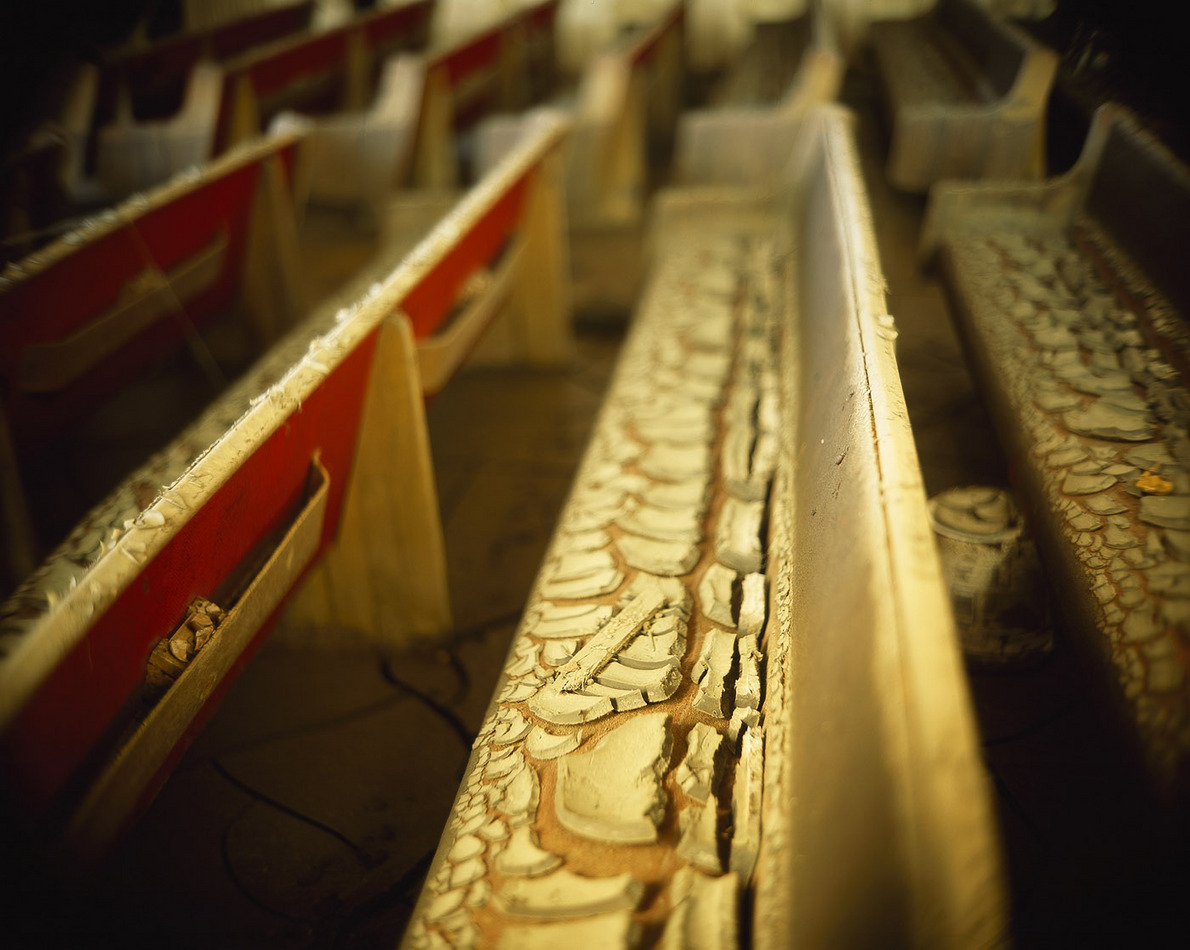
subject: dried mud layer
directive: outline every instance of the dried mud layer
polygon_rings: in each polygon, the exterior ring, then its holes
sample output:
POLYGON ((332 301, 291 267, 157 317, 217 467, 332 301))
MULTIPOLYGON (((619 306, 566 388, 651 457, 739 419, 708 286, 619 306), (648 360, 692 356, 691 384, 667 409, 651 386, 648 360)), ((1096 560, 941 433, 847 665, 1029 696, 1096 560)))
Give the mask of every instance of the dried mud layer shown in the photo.
POLYGON ((1001 216, 993 226, 965 220, 947 242, 949 269, 962 311, 970 317, 973 343, 989 366, 1017 427, 1027 478, 1040 487, 1042 509, 1034 520, 1053 534, 1078 583, 1059 594, 1074 602, 1075 615, 1094 619, 1094 647, 1109 659, 1127 709, 1135 719, 1144 754, 1163 785, 1184 772, 1190 741, 1190 698, 1186 676, 1190 647, 1190 398, 1180 379, 1188 352, 1186 330, 1165 301, 1148 286, 1136 268, 1089 219, 1063 236, 1038 227, 1036 218, 1022 214, 1018 220, 1001 216))
POLYGON ((760 840, 764 642, 769 597, 764 548, 768 495, 776 459, 779 404, 770 246, 747 234, 716 234, 675 246, 659 259, 574 488, 512 646, 501 683, 480 734, 406 940, 405 947, 736 946, 760 840))

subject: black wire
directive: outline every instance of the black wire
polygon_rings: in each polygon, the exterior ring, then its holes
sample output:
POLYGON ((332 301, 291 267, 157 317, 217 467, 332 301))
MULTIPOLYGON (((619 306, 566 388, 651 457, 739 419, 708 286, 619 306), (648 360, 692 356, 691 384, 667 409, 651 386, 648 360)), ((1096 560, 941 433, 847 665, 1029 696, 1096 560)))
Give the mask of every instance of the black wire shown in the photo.
POLYGON ((391 659, 382 658, 380 666, 381 673, 387 682, 418 700, 442 719, 456 735, 465 750, 470 750, 474 735, 474 730, 470 729, 454 711, 436 700, 425 692, 397 677, 391 670, 391 659))
MULTIPOLYGON (((221 751, 219 755, 223 757, 232 755, 280 740, 294 737, 346 724, 384 710, 401 701, 400 696, 387 696, 382 699, 367 704, 356 709, 327 718, 281 730, 239 743, 221 751)), ((186 771, 201 766, 207 760, 201 760, 190 764, 186 771)))
POLYGON ((338 929, 332 947, 345 947, 351 935, 370 919, 410 899, 410 894, 424 879, 432 862, 436 850, 432 849, 423 854, 418 860, 405 874, 386 890, 356 906, 347 916, 338 929))
POLYGON ((293 808, 257 789, 235 776, 221 763, 216 759, 212 759, 212 764, 216 771, 235 787, 256 800, 272 806, 281 812, 324 832, 349 848, 365 867, 374 866, 376 862, 357 844, 341 832, 331 826, 293 808))
MULTIPOLYGON (((221 857, 224 870, 230 881, 243 898, 253 905, 271 915, 287 920, 309 926, 309 921, 292 915, 271 906, 259 899, 239 878, 235 872, 230 854, 229 841, 230 832, 235 825, 257 802, 249 801, 235 818, 228 822, 221 835, 221 857)), ((258 797, 252 792, 248 792, 254 798, 258 797)))
POLYGON ((443 651, 446 655, 447 661, 456 675, 458 685, 454 694, 451 699, 452 704, 460 702, 470 693, 471 683, 469 674, 457 654, 451 648, 443 651))

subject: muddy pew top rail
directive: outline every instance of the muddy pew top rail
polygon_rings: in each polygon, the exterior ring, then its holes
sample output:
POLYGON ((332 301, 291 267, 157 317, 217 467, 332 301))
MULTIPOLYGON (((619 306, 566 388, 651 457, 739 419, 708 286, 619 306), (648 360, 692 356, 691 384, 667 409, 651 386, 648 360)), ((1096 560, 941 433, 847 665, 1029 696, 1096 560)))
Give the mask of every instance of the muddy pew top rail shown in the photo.
POLYGON ((172 443, 98 505, 0 610, 0 768, 8 814, 42 840, 59 843, 68 857, 84 859, 101 853, 149 800, 265 632, 299 579, 308 572, 314 588, 298 599, 296 624, 353 597, 368 582, 399 602, 376 600, 398 624, 396 631, 373 616, 351 618, 373 642, 442 634, 450 622, 441 529, 426 436, 419 346, 433 348, 439 373, 475 342, 477 324, 499 320, 515 354, 536 363, 566 355, 565 263, 558 205, 560 154, 569 126, 559 117, 544 117, 531 135, 470 193, 394 272, 357 303, 333 313, 317 313, 287 336, 172 443), (342 577, 362 565, 366 576, 344 593, 342 577))
POLYGON ((1016 480, 1078 651, 1096 673, 1106 702, 1147 767, 1154 789, 1183 804, 1190 785, 1190 689, 1186 660, 1190 579, 1190 421, 1186 374, 1190 367, 1190 289, 1182 256, 1190 236, 1190 172, 1118 105, 1098 110, 1079 162, 1064 176, 1038 183, 939 184, 932 193, 923 230, 922 257, 936 264, 952 296, 971 362, 984 390, 1002 441, 1015 463, 1016 480))
POLYGON ((1059 60, 1055 53, 973 0, 941 0, 923 16, 914 19, 881 21, 870 26, 871 41, 883 83, 892 136, 886 174, 893 185, 906 191, 925 192, 933 182, 944 179, 1035 178, 1045 174, 1045 110, 1059 60))
POLYGON ((990 803, 893 353, 894 325, 886 313, 882 281, 847 115, 824 107, 805 123, 781 201, 767 187, 686 189, 658 194, 652 238, 654 267, 572 491, 521 620, 403 946, 592 946, 737 947, 744 934, 758 947, 852 945, 987 946, 1004 937, 1006 920, 990 803))

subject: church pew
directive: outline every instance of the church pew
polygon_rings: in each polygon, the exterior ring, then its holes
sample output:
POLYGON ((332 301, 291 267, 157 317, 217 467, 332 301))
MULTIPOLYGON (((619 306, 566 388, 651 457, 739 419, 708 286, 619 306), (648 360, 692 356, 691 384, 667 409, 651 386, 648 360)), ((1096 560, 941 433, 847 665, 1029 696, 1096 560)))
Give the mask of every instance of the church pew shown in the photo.
MULTIPOLYGON (((235 151, 196 175, 185 176, 104 213, 7 269, 0 279, 0 449, 10 566, 18 582, 35 560, 38 532, 25 504, 27 473, 45 458, 55 458, 68 432, 75 432, 120 393, 185 345, 198 354, 205 327, 235 313, 260 347, 275 338, 302 313, 292 201, 299 141, 286 135, 235 151)), ((37 507, 65 530, 86 507, 71 511, 72 502, 50 499, 37 507)), ((109 485, 83 501, 93 504, 109 485)), ((68 454, 61 464, 83 464, 68 454)))
POLYGON ((815 106, 835 100, 841 84, 845 65, 839 53, 820 46, 811 46, 803 53, 797 73, 779 102, 773 106, 726 106, 684 113, 678 124, 673 173, 682 184, 761 184, 777 180, 798 137, 798 126, 815 106))
MULTIPOLYGON (((117 200, 138 188, 150 187, 169 177, 169 172, 131 176, 135 184, 126 185, 119 170, 110 182, 94 177, 99 129, 113 123, 128 124, 136 120, 159 120, 179 112, 183 103, 191 104, 179 117, 179 125, 193 124, 207 98, 203 83, 190 81, 193 71, 202 61, 223 62, 253 48, 306 29, 314 3, 299 2, 254 12, 218 25, 190 30, 149 42, 139 42, 99 55, 96 62, 78 62, 48 111, 49 115, 33 137, 39 146, 52 139, 63 152, 55 161, 48 177, 46 195, 41 201, 42 216, 34 227, 47 227, 69 215, 117 200)), ((193 155, 194 136, 169 149, 173 157, 167 166, 159 157, 157 165, 178 170, 205 159, 205 154, 193 155)), ((21 188, 5 168, 0 171, 0 189, 21 188)), ((104 175, 111 175, 110 162, 105 161, 104 175)))
POLYGON ((886 174, 892 185, 910 192, 926 192, 934 182, 946 179, 1035 178, 1044 174, 1045 151, 1044 140, 1046 107, 1059 60, 1056 54, 1020 29, 973 0, 940 0, 923 15, 912 19, 881 21, 870 25, 871 42, 882 82, 892 132, 886 174))
POLYGON ((1190 791, 1190 671, 1185 646, 1189 622, 1190 560, 1185 543, 1190 529, 1190 443, 1187 439, 1190 285, 1182 257, 1190 235, 1190 171, 1120 106, 1108 105, 1097 111, 1081 157, 1068 174, 1040 182, 940 183, 932 191, 922 234, 921 257, 936 265, 948 291, 968 357, 1004 446, 1014 481, 1057 598, 1071 646, 1089 671, 1099 699, 1158 796, 1183 809, 1190 791))
POLYGON ((385 62, 375 98, 366 112, 325 117, 287 115, 279 117, 273 128, 301 128, 308 137, 310 153, 310 201, 323 205, 375 207, 392 188, 408 184, 418 188, 451 189, 461 183, 455 136, 481 114, 495 109, 520 110, 545 96, 554 55, 552 30, 559 0, 548 0, 518 12, 466 39, 426 54, 406 53, 385 62))
POLYGON ((683 83, 683 35, 685 20, 685 4, 677 1, 651 26, 639 28, 612 49, 594 56, 584 73, 575 108, 574 148, 569 183, 571 221, 578 229, 640 223, 650 180, 651 159, 657 154, 668 156, 681 106, 683 83))
POLYGON ((0 611, 0 784, 8 814, 72 859, 84 860, 102 851, 153 794, 271 625, 300 578, 307 579, 285 621, 291 632, 357 629, 381 645, 446 633, 450 624, 443 542, 424 420, 425 389, 439 387, 488 325, 502 327, 528 362, 556 362, 567 353, 568 331, 561 153, 569 127, 563 118, 545 116, 530 137, 473 190, 398 268, 350 307, 314 314, 273 348, 189 427, 92 511, 0 611))
POLYGON ((188 166, 216 156, 236 144, 259 136, 274 116, 285 109, 335 110, 363 108, 385 58, 400 50, 424 46, 433 7, 431 0, 420 0, 403 6, 364 14, 336 28, 283 40, 249 51, 222 63, 205 62, 192 69, 185 100, 172 118, 133 123, 127 115, 99 130, 95 173, 103 185, 118 193, 146 188, 188 166))
POLYGON ((895 338, 848 115, 838 107, 821 107, 806 119, 778 193, 770 186, 690 188, 659 192, 652 216, 652 270, 578 474, 516 632, 402 947, 571 945, 624 948, 638 945, 736 947, 744 934, 757 946, 998 946, 1007 940, 1008 922, 992 805, 897 370, 895 338))
MULTIPOLYGON (((638 25, 607 49, 589 60, 572 109, 575 126, 567 173, 567 196, 576 309, 628 311, 639 293, 643 276, 640 231, 649 190, 668 162, 684 84, 683 63, 684 3, 665 4, 662 14, 651 23, 638 25), (610 271, 620 275, 613 283, 603 278, 610 271)), ((496 115, 485 120, 477 130, 473 147, 479 172, 499 159, 520 133, 521 117, 496 115)))
POLYGON ((254 49, 308 29, 314 3, 302 2, 256 12, 243 18, 196 30, 189 30, 143 46, 119 50, 104 58, 100 68, 99 82, 93 123, 96 129, 115 120, 121 109, 130 110, 132 116, 140 120, 166 117, 176 111, 185 94, 186 80, 192 70, 202 59, 225 62, 254 49))

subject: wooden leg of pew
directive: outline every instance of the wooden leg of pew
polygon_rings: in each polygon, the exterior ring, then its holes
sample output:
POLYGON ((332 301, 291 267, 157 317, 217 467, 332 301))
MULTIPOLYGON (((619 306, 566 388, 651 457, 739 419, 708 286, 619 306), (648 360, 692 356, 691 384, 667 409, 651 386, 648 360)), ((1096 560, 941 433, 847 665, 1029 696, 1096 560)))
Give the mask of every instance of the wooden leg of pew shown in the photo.
POLYGON ((641 77, 634 74, 630 80, 624 110, 614 134, 614 144, 611 156, 612 168, 607 178, 608 186, 602 200, 602 222, 615 224, 636 224, 643 213, 643 200, 647 170, 648 126, 648 96, 641 77))
POLYGON ((533 183, 520 233, 523 249, 523 257, 512 288, 509 313, 516 354, 520 361, 535 366, 564 366, 573 356, 574 343, 571 324, 571 305, 570 268, 565 196, 565 174, 562 157, 555 153, 544 161, 533 183))
POLYGON ((5 574, 6 589, 10 589, 23 581, 37 567, 37 545, 8 424, 4 414, 0 411, 0 533, 4 538, 3 562, 0 566, 5 574))
POLYGON ((303 293, 297 228, 291 185, 287 182, 285 170, 279 158, 274 156, 265 163, 261 170, 253 206, 243 280, 245 313, 262 348, 267 346, 294 325, 305 314, 307 302, 303 293))
POLYGON ((523 111, 530 103, 527 38, 523 24, 520 29, 515 30, 504 37, 501 48, 500 63, 500 108, 505 111, 523 111))
POLYGON ((405 315, 394 315, 381 324, 352 472, 347 487, 337 538, 319 564, 312 569, 286 614, 283 636, 290 641, 335 646, 351 642, 352 635, 362 633, 368 642, 386 647, 403 647, 414 641, 444 638, 452 629, 444 542, 424 411, 424 405, 411 326, 405 315))
POLYGON ((671 144, 681 107, 682 51, 680 37, 672 30, 661 42, 651 76, 651 87, 650 128, 658 142, 667 148, 671 144))
POLYGON ((218 145, 225 151, 240 143, 254 139, 260 135, 260 115, 258 102, 250 79, 246 76, 242 76, 237 80, 233 98, 232 114, 228 124, 226 140, 218 145))
POLYGON ((369 91, 370 57, 365 36, 362 30, 355 30, 348 35, 347 42, 346 81, 340 110, 346 112, 364 110, 369 104, 369 91))
POLYGON ((414 186, 418 188, 454 188, 458 185, 459 175, 454 148, 453 123, 453 98, 448 77, 443 69, 435 69, 425 77, 425 98, 418 130, 414 163, 414 186))

